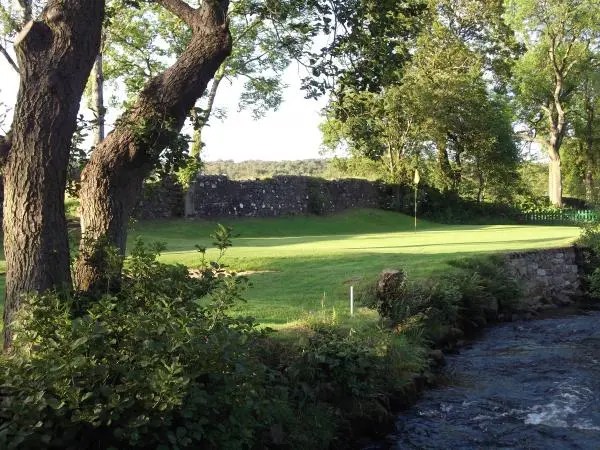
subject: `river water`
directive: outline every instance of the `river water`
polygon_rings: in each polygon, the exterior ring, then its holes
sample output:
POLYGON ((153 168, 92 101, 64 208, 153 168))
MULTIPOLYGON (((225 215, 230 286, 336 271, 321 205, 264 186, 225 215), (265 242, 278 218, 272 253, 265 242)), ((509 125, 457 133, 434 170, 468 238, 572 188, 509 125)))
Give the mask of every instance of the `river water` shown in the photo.
POLYGON ((406 449, 477 449, 488 448, 517 449, 600 449, 600 311, 582 315, 503 324, 489 329, 481 338, 461 349, 460 354, 447 358, 446 376, 448 380, 445 386, 427 391, 416 405, 398 417, 395 431, 381 448, 406 449))

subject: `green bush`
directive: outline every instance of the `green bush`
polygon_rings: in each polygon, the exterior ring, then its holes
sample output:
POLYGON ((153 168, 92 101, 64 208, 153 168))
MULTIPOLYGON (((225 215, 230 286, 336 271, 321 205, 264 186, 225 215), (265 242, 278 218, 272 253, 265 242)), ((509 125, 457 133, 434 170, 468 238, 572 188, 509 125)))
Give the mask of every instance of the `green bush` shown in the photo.
POLYGON ((463 272, 477 274, 481 287, 484 292, 480 297, 484 304, 496 303, 498 312, 510 311, 516 304, 518 299, 522 293, 521 285, 508 270, 501 256, 484 256, 482 257, 474 257, 450 261, 450 265, 457 268, 463 272))
POLYGON ((479 328, 491 320, 495 320, 500 312, 509 311, 520 295, 520 286, 509 273, 500 257, 487 257, 452 260, 450 268, 425 280, 406 280, 405 274, 398 278, 401 282, 388 284, 388 292, 378 292, 376 282, 361 286, 359 298, 364 306, 377 310, 381 317, 391 322, 392 327, 403 329, 410 327, 421 326, 425 337, 431 341, 436 342, 452 327, 457 326, 467 331, 479 328))
POLYGON ((582 226, 580 237, 577 243, 584 248, 583 254, 585 259, 583 262, 584 271, 586 274, 586 282, 587 292, 592 298, 596 299, 600 298, 600 221, 594 223, 586 224, 582 226))
POLYGON ((51 293, 26 298, 14 324, 14 344, 11 353, 0 358, 2 397, 0 405, 0 448, 200 448, 243 448, 270 439, 269 430, 287 416, 294 417, 285 398, 285 389, 271 388, 272 372, 256 358, 253 348, 265 338, 250 319, 230 317, 227 312, 243 290, 243 280, 226 275, 216 262, 211 270, 206 266, 201 279, 190 278, 186 267, 159 264, 155 253, 138 244, 124 271, 124 280, 119 294, 106 294, 98 301, 87 304, 78 298, 51 293))
POLYGON ((387 318, 391 318, 398 314, 397 308, 403 308, 403 305, 399 305, 406 295, 407 285, 407 278, 406 273, 402 270, 398 270, 398 272, 389 274, 384 273, 380 275, 380 279, 375 281, 370 281, 360 284, 357 289, 358 298, 358 302, 364 306, 371 309, 377 310, 381 317, 387 318))
POLYGON ((453 283, 448 283, 443 279, 430 279, 414 281, 407 280, 405 273, 401 270, 396 283, 386 282, 386 292, 378 291, 377 282, 367 283, 359 287, 359 302, 366 307, 377 310, 381 317, 391 322, 392 326, 396 326, 413 317, 420 316, 424 319, 425 327, 431 321, 437 321, 450 322, 456 319, 458 305, 460 298, 460 293, 453 283))
MULTIPOLYGON (((306 341, 297 347, 298 354, 292 356, 286 366, 285 374, 291 387, 296 387, 290 392, 301 405, 321 405, 321 411, 329 411, 329 420, 335 419, 337 428, 348 430, 343 434, 352 433, 352 424, 356 425, 356 421, 373 424, 389 422, 393 412, 390 405, 391 396, 401 391, 426 364, 425 352, 422 343, 414 335, 394 333, 391 329, 369 329, 361 330, 347 329, 329 321, 314 321, 309 324, 311 332, 306 341)), ((373 430, 362 430, 368 432, 373 430)))

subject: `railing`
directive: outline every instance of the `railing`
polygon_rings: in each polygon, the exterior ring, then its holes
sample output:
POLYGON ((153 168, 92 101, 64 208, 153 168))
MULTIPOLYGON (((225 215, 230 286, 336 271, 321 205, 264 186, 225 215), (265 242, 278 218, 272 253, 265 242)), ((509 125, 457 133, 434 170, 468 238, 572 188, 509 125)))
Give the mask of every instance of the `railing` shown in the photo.
POLYGON ((593 222, 599 219, 599 215, 597 211, 591 210, 563 210, 565 211, 542 212, 524 213, 519 216, 519 221, 523 223, 559 224, 574 224, 576 225, 593 222))

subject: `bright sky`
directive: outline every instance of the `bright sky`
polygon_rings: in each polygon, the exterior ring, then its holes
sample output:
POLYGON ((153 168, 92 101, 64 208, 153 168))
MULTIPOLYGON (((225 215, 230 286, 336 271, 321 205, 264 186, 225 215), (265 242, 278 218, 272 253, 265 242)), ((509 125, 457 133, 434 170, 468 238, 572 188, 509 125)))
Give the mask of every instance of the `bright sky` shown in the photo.
POLYGON ((247 111, 238 112, 237 104, 241 86, 221 85, 215 106, 227 108, 228 116, 224 121, 214 120, 204 133, 205 146, 204 155, 206 160, 231 159, 238 161, 251 159, 272 160, 290 160, 318 158, 321 144, 321 134, 318 127, 321 121, 320 112, 325 106, 327 99, 305 99, 300 87, 301 74, 296 66, 291 66, 286 72, 284 79, 288 87, 285 92, 284 102, 277 111, 268 112, 265 118, 255 121, 247 111))
MULTIPOLYGON (((286 72, 284 79, 288 87, 285 92, 284 101, 278 111, 270 112, 262 119, 255 121, 248 112, 238 112, 237 104, 242 83, 230 84, 226 81, 220 86, 215 106, 227 109, 227 118, 222 121, 212 120, 209 127, 202 133, 205 142, 204 155, 205 160, 230 159, 237 161, 252 159, 271 160, 287 160, 319 158, 321 136, 318 126, 321 121, 320 112, 327 102, 324 98, 318 101, 305 99, 299 85, 302 75, 294 64, 286 72)), ((16 100, 18 85, 18 76, 4 59, 0 59, 0 101, 12 110, 16 100)), ((10 114, 1 126, 2 135, 8 131, 11 119, 10 114)), ((3 112, 0 108, 0 120, 3 112)))

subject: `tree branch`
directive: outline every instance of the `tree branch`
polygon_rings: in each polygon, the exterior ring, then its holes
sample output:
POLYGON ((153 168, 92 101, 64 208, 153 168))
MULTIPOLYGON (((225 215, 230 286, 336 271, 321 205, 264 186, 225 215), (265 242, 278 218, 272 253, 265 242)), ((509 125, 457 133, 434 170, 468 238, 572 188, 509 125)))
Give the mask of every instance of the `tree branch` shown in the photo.
POLYGON ((18 2, 21 7, 23 11, 23 24, 28 23, 32 18, 32 1, 30 0, 19 0, 18 2))
POLYGON ((516 138, 524 141, 530 143, 536 143, 541 145, 544 146, 548 145, 548 140, 543 138, 536 135, 531 135, 526 131, 522 131, 520 132, 516 132, 514 135, 516 138))
POLYGON ((11 67, 18 73, 20 73, 18 66, 10 55, 4 47, 0 44, 0 53, 2 53, 11 67))
POLYGON ((197 10, 191 7, 189 4, 182 0, 154 0, 159 4, 176 16, 189 26, 191 26, 197 10))

